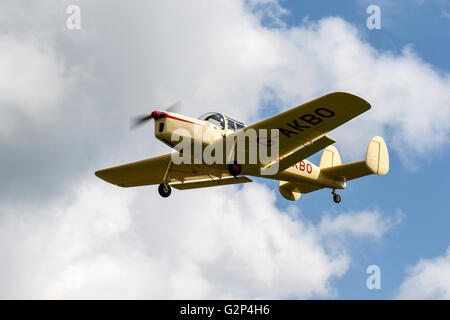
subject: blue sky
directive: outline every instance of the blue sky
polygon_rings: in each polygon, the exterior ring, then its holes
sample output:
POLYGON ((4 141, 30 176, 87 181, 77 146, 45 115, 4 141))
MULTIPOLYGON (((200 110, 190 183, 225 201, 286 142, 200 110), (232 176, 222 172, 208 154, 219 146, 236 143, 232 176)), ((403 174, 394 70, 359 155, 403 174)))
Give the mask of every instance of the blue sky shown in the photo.
MULTIPOLYGON (((372 176, 348 183, 347 189, 339 192, 344 200, 338 205, 333 204, 329 191, 325 190, 304 196, 298 204, 309 220, 319 222, 322 213, 337 211, 357 211, 369 208, 376 208, 385 213, 393 216, 399 211, 404 214, 402 221, 393 227, 382 240, 358 240, 350 246, 354 258, 348 273, 334 282, 341 299, 393 299, 398 292, 398 287, 404 279, 407 267, 415 265, 420 258, 432 258, 443 254, 450 243, 448 228, 450 224, 450 200, 446 183, 450 169, 448 158, 450 154, 448 144, 441 149, 420 158, 413 169, 401 161, 399 153, 394 150, 390 151, 390 173, 386 176, 380 177, 372 176), (380 266, 382 277, 382 290, 368 290, 366 286, 366 267, 372 264, 380 266)), ((318 20, 330 16, 340 16, 357 27, 363 38, 379 51, 391 51, 396 54, 400 53, 403 47, 411 45, 419 56, 427 63, 440 72, 448 72, 450 68, 450 19, 442 13, 450 11, 450 3, 446 1, 347 1, 284 1, 280 4, 290 12, 283 19, 288 27, 299 25, 306 16, 311 20, 318 20), (371 4, 380 5, 382 26, 380 30, 369 30, 366 26, 367 13, 366 8, 371 4)), ((280 207, 286 207, 286 201, 279 195, 277 203, 280 207)), ((321 158, 317 155, 311 158, 316 164, 321 158)), ((355 161, 360 159, 351 159, 341 154, 346 161, 355 161)), ((335 144, 339 148, 339 141, 335 144)))
POLYGON ((450 27, 450 19, 445 13, 450 12, 450 5, 448 1, 435 0, 427 1, 376 1, 364 0, 322 1, 282 1, 282 5, 291 12, 284 19, 288 25, 296 25, 306 16, 313 20, 328 16, 339 16, 352 23, 364 34, 366 40, 379 50, 388 50, 397 53, 406 45, 412 45, 424 60, 442 70, 449 71, 450 63, 447 58, 450 53, 449 45, 450 35, 448 31, 450 27), (372 4, 379 5, 382 12, 382 28, 378 30, 367 30, 366 25, 366 20, 369 15, 366 12, 367 7, 372 4))

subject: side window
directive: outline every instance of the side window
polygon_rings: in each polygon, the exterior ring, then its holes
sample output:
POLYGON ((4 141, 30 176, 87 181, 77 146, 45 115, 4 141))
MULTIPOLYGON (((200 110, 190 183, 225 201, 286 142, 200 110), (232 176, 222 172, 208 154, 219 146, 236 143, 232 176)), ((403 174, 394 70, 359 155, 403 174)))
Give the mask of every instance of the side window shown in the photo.
POLYGON ((229 119, 227 119, 227 126, 229 130, 231 130, 235 131, 236 129, 235 130, 235 125, 234 121, 233 121, 229 119))
POLYGON ((245 126, 241 124, 237 123, 236 124, 236 130, 239 130, 244 128, 245 126))

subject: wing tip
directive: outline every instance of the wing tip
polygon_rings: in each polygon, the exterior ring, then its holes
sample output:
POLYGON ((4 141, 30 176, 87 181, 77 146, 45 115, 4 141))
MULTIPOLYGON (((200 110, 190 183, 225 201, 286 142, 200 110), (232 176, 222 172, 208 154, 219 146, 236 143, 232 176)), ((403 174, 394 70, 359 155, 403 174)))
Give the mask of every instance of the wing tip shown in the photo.
POLYGON ((95 176, 96 176, 101 179, 106 181, 104 173, 105 170, 103 169, 101 170, 99 170, 95 171, 95 176))
POLYGON ((363 102, 361 104, 362 107, 365 107, 366 110, 368 110, 371 108, 371 104, 368 101, 361 97, 355 94, 349 92, 341 91, 335 91, 337 92, 332 92, 326 95, 335 96, 337 96, 345 98, 349 98, 363 102))
POLYGON ((125 184, 121 183, 115 183, 110 180, 107 179, 107 177, 106 173, 107 169, 101 169, 103 170, 98 170, 94 172, 95 176, 96 176, 104 181, 117 186, 120 187, 124 188, 127 187, 125 184))

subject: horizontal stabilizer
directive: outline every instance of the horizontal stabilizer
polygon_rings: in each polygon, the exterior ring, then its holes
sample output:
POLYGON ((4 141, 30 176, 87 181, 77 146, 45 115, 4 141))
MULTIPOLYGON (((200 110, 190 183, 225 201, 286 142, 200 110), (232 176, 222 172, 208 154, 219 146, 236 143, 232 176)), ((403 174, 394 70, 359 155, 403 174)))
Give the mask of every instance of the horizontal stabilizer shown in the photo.
POLYGON ((365 161, 360 161, 358 162, 354 162, 336 166, 321 169, 321 171, 333 177, 338 178, 343 178, 347 181, 368 175, 372 173, 367 166, 365 161))
POLYGON ((231 177, 219 179, 219 178, 215 179, 199 180, 194 180, 189 182, 181 183, 171 183, 171 187, 181 190, 193 189, 200 188, 218 186, 236 184, 252 182, 252 180, 246 177, 241 176, 236 178, 235 177, 231 177))

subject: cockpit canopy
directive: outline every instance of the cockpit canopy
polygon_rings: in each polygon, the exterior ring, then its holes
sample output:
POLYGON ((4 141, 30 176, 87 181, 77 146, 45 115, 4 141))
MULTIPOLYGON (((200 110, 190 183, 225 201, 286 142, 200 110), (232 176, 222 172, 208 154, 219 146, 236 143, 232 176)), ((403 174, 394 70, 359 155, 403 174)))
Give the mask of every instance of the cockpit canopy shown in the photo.
POLYGON ((217 126, 221 129, 223 130, 226 128, 229 130, 235 131, 243 128, 246 126, 243 123, 222 115, 221 113, 213 112, 209 112, 199 117, 200 120, 204 120, 212 123, 217 126))

